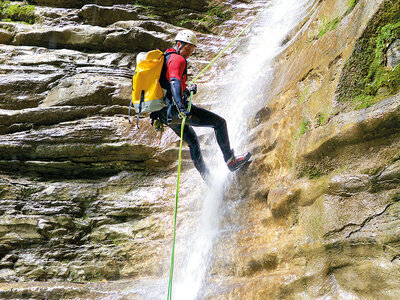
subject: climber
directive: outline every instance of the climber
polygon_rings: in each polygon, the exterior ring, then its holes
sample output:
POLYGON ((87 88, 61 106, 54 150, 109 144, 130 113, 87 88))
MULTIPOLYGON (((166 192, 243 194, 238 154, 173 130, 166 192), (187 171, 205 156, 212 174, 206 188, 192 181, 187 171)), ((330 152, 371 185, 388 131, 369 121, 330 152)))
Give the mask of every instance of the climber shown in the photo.
POLYGON ((150 116, 153 121, 159 120, 171 128, 174 132, 180 136, 181 132, 181 120, 185 115, 187 118, 183 134, 183 139, 187 142, 190 149, 190 154, 196 168, 200 173, 205 181, 210 173, 204 162, 201 151, 198 138, 194 130, 191 126, 204 127, 210 127, 214 129, 217 141, 229 170, 234 171, 242 167, 249 159, 251 155, 249 152, 239 156, 235 156, 233 151, 230 146, 226 122, 223 118, 212 112, 194 105, 191 105, 190 111, 187 110, 190 93, 197 94, 197 84, 189 85, 186 84, 187 76, 187 60, 191 55, 197 45, 197 37, 191 30, 182 30, 176 35, 174 47, 166 50, 165 60, 162 72, 160 78, 160 83, 163 89, 167 90, 165 98, 167 106, 160 110, 152 113, 150 116))

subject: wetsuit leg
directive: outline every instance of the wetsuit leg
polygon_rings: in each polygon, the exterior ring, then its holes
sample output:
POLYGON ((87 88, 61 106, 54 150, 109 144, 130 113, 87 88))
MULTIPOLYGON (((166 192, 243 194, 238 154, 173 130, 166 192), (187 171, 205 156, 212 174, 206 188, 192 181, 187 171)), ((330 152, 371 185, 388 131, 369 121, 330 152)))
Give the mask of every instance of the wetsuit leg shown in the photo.
POLYGON ((233 153, 230 147, 229 137, 228 134, 227 127, 225 119, 214 113, 205 109, 192 105, 191 112, 191 116, 186 122, 188 125, 202 127, 210 127, 214 129, 217 141, 218 144, 223 154, 225 161, 226 161, 232 157, 233 153))
MULTIPOLYGON (((208 168, 206 166, 201 152, 199 140, 195 132, 192 127, 185 125, 183 136, 183 140, 188 144, 190 151, 191 158, 196 168, 202 176, 203 178, 209 174, 208 168)), ((170 124, 168 125, 179 137, 181 134, 181 124, 170 124)))

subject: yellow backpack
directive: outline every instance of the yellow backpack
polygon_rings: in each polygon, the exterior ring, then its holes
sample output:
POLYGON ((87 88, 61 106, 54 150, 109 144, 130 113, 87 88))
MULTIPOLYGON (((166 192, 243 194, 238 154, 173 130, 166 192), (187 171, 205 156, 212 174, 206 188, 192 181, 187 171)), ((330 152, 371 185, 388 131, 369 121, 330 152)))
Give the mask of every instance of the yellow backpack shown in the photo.
POLYGON ((133 105, 137 114, 137 127, 139 128, 138 124, 140 115, 143 112, 150 112, 159 110, 166 106, 164 98, 165 97, 165 93, 161 86, 159 81, 164 61, 164 53, 159 50, 151 50, 153 51, 139 53, 137 57, 137 62, 134 77, 133 75, 132 98, 129 108, 129 123, 130 121, 130 114, 131 106, 133 105))

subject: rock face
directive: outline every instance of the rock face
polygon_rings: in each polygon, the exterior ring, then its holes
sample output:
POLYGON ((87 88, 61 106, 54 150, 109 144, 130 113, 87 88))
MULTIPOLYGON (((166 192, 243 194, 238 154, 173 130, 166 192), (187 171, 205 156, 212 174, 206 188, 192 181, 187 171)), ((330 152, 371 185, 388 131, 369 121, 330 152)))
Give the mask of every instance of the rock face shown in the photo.
MULTIPOLYGON (((132 89, 131 82, 138 51, 169 48, 179 28, 163 21, 162 17, 151 19, 148 14, 158 9, 159 1, 142 1, 146 6, 132 5, 130 1, 30 1, 36 4, 36 13, 42 21, 33 25, 0 21, 0 77, 0 281, 2 286, 7 282, 59 280, 80 282, 134 278, 138 276, 158 276, 166 272, 165 265, 159 263, 169 255, 164 248, 169 245, 172 207, 171 194, 176 178, 171 176, 171 170, 175 170, 177 151, 175 134, 168 130, 160 139, 148 120, 140 120, 140 130, 128 123, 128 109, 132 89)), ((51 297, 55 299, 60 295, 77 296, 89 291, 85 288, 73 286, 58 289, 51 286, 30 290, 19 284, 20 292, 0 289, 0 298, 51 297)), ((185 8, 185 13, 200 13, 208 4, 202 1, 182 2, 170 1, 167 5, 174 8, 185 8)), ((186 148, 183 153, 183 167, 192 166, 186 148)), ((199 40, 207 36, 199 34, 199 40)))
MULTIPOLYGON (((132 283, 113 282, 120 279, 163 278, 167 277, 176 177, 177 137, 168 129, 160 139, 148 122, 141 120, 141 130, 129 124, 127 116, 135 58, 139 51, 157 48, 164 49, 172 43, 178 24, 190 15, 197 19, 209 3, 202 1, 137 1, 142 5, 133 5, 131 1, 106 0, 92 1, 34 0, 41 24, 0 23, 0 83, 0 298, 71 298, 82 297, 98 299, 111 297, 110 290, 124 290, 132 283)), ((287 47, 275 60, 274 78, 265 95, 265 104, 249 122, 249 149, 255 158, 248 168, 238 173, 235 182, 226 193, 227 200, 240 194, 244 200, 230 221, 238 219, 239 230, 232 236, 222 234, 216 245, 208 279, 218 287, 216 292, 207 294, 210 299, 269 299, 362 298, 396 299, 400 293, 400 230, 398 218, 400 211, 400 95, 398 42, 400 38, 398 20, 400 4, 388 0, 360 1, 326 0, 314 2, 307 15, 286 39, 287 47)), ((190 195, 202 192, 191 180, 197 175, 185 149, 182 199, 180 222, 184 222, 191 208, 190 195)), ((222 47, 221 37, 198 33, 200 42, 199 51, 191 61, 190 74, 195 72, 222 47)), ((224 31, 227 36, 233 32, 222 26, 201 31, 210 32, 224 31)), ((250 4, 238 4, 236 18, 250 4)))
POLYGON ((398 28, 399 5, 393 6, 390 1, 357 1, 353 7, 346 6, 344 1, 318 1, 306 18, 290 36, 296 37, 276 60, 274 80, 269 91, 268 103, 252 121, 250 140, 255 158, 241 179, 242 189, 246 191, 246 203, 238 211, 243 229, 236 234, 236 243, 231 262, 225 268, 222 254, 228 248, 221 244, 213 272, 231 279, 235 286, 224 299, 302 299, 331 298, 351 299, 375 298, 396 299, 400 293, 400 287, 396 282, 399 277, 400 233, 398 216, 400 209, 400 179, 398 170, 400 154, 400 90, 396 80, 400 68, 396 63, 396 47, 400 32, 398 28), (336 20, 335 29, 321 30, 330 20, 336 20), (390 80, 382 81, 379 74, 385 74, 390 80))

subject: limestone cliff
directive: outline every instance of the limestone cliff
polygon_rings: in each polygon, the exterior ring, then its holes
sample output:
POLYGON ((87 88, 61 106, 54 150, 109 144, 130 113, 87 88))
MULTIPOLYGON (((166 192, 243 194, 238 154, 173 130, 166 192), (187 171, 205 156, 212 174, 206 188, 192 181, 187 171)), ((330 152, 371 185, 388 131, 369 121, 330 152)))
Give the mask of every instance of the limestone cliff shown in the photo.
MULTIPOLYGON (((35 0, 33 24, 0 21, 0 176, 0 298, 70 298, 82 296, 100 298, 127 287, 137 278, 161 278, 167 274, 171 234, 178 138, 168 130, 160 139, 146 120, 142 119, 140 131, 128 124, 127 115, 135 57, 139 51, 169 47, 179 26, 197 30, 200 42, 199 50, 190 61, 189 77, 196 74, 244 24, 263 3, 232 1, 137 1, 109 0, 89 1, 35 0), (53 281, 65 283, 52 286, 53 281)), ((213 287, 205 294, 207 299, 271 299, 360 298, 396 299, 400 293, 400 232, 399 228, 400 196, 400 6, 398 2, 387 0, 324 0, 313 2, 306 15, 284 41, 284 50, 274 61, 274 77, 262 96, 263 106, 248 122, 248 146, 254 158, 250 166, 237 174, 235 183, 226 190, 227 201, 240 192, 243 199, 235 215, 224 222, 236 222, 241 228, 232 236, 222 236, 216 244, 208 278, 213 287)), ((202 186, 191 186, 192 178, 199 179, 185 149, 182 185, 201 193, 202 186)), ((183 187, 180 223, 190 218, 192 192, 183 187)), ((203 82, 214 79, 207 75, 203 82)))
MULTIPOLYGON (((216 37, 206 50, 205 43, 212 31, 222 29, 216 26, 227 20, 229 13, 224 13, 236 3, 197 1, 144 1, 134 4, 130 1, 29 1, 33 6, 20 2, 0 1, 0 17, 4 19, 0 24, 0 171, 0 282, 39 281, 51 280, 76 282, 117 279, 160 274, 166 267, 157 260, 167 258, 169 247, 173 192, 177 157, 176 135, 169 131, 159 138, 145 116, 138 129, 128 123, 128 109, 136 55, 139 51, 170 48, 180 25, 199 31, 198 36, 202 45, 189 70, 190 75, 205 63, 198 61, 215 54, 220 38, 216 37), (32 19, 22 18, 33 11, 32 19)), ((183 153, 184 167, 192 167, 186 148, 183 153)), ((0 297, 17 297, 19 296, 0 289, 0 297)))
POLYGON ((265 98, 265 105, 252 120, 249 140, 256 158, 241 178, 241 184, 247 188, 245 192, 247 202, 241 210, 244 229, 237 233, 233 262, 223 275, 234 274, 233 279, 239 286, 225 298, 245 299, 313 299, 317 298, 354 299, 364 298, 395 299, 400 295, 400 287, 398 283, 400 243, 399 239, 400 183, 399 163, 400 153, 400 82, 399 71, 400 5, 389 1, 317 1, 307 16, 287 39, 288 47, 276 58, 274 79, 265 98))

